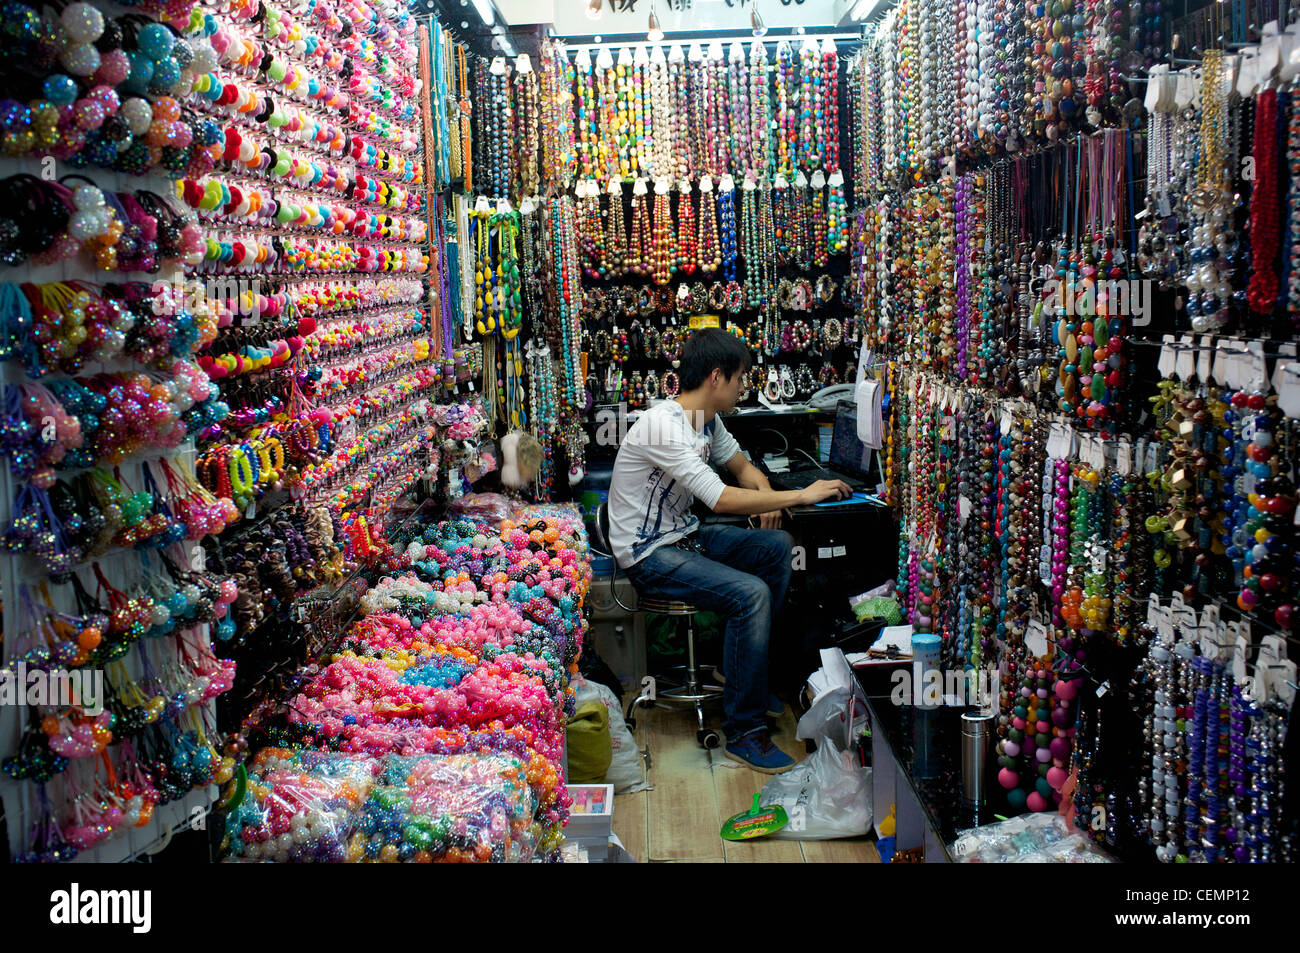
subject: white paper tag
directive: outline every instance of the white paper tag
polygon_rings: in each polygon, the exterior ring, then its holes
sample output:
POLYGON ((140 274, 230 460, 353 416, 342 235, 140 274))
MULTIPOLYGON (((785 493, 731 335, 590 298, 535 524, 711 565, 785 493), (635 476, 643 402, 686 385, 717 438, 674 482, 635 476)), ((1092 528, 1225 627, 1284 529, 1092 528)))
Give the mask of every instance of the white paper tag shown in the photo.
POLYGON ((1179 341, 1180 346, 1177 351, 1176 372, 1179 379, 1184 381, 1188 380, 1194 376, 1196 367, 1196 352, 1193 346, 1194 342, 1192 335, 1188 334, 1181 337, 1179 341))
POLYGON ((1107 680, 1098 685, 1095 693, 1097 698, 1103 697, 1109 691, 1109 681, 1107 680))
POLYGON ((1174 336, 1166 333, 1162 338, 1162 345, 1158 361, 1158 369, 1164 378, 1175 378, 1176 368, 1176 354, 1173 346, 1174 336))
POLYGON ((1133 452, 1131 442, 1128 437, 1121 437, 1116 444, 1116 471, 1124 478, 1132 472, 1133 458, 1133 452))
POLYGON ((810 181, 811 187, 815 190, 820 190, 824 188, 826 184, 825 176, 822 170, 815 171, 810 181))
POLYGON ((1280 393, 1285 375, 1283 370, 1289 359, 1296 358, 1296 344, 1292 342, 1278 344, 1278 358, 1275 362, 1271 383, 1274 390, 1280 393))
MULTIPOLYGON (((1281 385, 1278 389, 1278 406, 1289 417, 1300 417, 1300 362, 1288 362, 1283 365, 1281 385)), ((1300 506, 1296 511, 1300 517, 1300 506)))
POLYGON ((1049 650, 1048 645, 1046 628, 1041 621, 1032 618, 1028 624, 1025 635, 1025 646, 1030 655, 1034 657, 1041 657, 1047 655, 1049 650))
POLYGON ((1246 341, 1248 356, 1248 379, 1243 385, 1252 391, 1264 391, 1268 383, 1268 377, 1263 342, 1258 340, 1246 341))
POLYGON ((1197 354, 1197 366, 1196 373, 1198 380, 1204 383, 1208 381, 1211 375, 1211 363, 1213 351, 1213 335, 1203 335, 1200 340, 1200 348, 1197 354))
POLYGON ((845 557, 847 554, 847 548, 844 546, 833 546, 832 558, 836 558, 845 557))
POLYGON ((818 547, 818 559, 828 559, 833 558, 833 547, 818 547))
POLYGON ((1216 340, 1214 356, 1212 364, 1211 376, 1216 383, 1226 386, 1231 386, 1227 381, 1228 365, 1228 359, 1231 352, 1227 340, 1222 338, 1216 340))
POLYGON ((1152 594, 1148 596, 1148 603, 1146 619, 1147 625, 1153 627, 1157 625, 1160 615, 1161 605, 1160 600, 1158 595, 1152 594))

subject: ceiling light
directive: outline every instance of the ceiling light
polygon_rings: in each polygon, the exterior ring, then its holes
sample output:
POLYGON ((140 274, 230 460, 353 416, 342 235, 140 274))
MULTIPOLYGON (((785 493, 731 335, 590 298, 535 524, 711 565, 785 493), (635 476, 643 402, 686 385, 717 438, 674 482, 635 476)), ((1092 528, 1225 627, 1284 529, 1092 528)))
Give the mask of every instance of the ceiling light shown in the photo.
POLYGON ((648 21, 648 26, 647 41, 651 43, 658 43, 664 40, 664 34, 654 8, 652 6, 648 21))
POLYGON ((484 24, 490 26, 495 22, 495 16, 491 0, 472 0, 474 8, 478 13, 484 24))
POLYGON ((763 19, 757 9, 756 4, 751 11, 751 22, 752 32, 755 37, 761 37, 766 34, 767 28, 763 19))
POLYGON ((588 0, 586 8, 586 16, 592 20, 598 20, 602 12, 602 0, 588 0))

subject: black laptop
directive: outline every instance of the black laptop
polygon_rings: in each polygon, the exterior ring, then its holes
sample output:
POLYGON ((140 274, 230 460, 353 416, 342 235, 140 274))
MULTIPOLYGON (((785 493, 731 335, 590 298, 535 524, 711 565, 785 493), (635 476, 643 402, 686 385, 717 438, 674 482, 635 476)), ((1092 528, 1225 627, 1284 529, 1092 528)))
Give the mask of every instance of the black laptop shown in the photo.
MULTIPOLYGON (((819 480, 842 480, 855 492, 874 490, 875 484, 869 482, 873 453, 863 445, 857 434, 857 410, 855 401, 840 401, 837 408, 827 467, 811 466, 769 475, 773 488, 788 490, 801 490, 819 480)), ((791 458, 792 465, 797 466, 800 458, 796 455, 791 458)))

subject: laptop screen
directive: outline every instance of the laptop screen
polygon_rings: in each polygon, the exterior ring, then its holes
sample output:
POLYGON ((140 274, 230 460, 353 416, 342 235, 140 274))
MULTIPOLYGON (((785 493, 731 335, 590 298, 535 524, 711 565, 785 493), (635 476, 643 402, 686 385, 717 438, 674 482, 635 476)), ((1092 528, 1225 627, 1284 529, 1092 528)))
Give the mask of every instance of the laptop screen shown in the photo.
POLYGON ((829 462, 832 467, 847 473, 865 478, 869 475, 871 460, 868 450, 859 439, 857 431, 857 411, 855 402, 842 401, 838 403, 830 450, 829 462))

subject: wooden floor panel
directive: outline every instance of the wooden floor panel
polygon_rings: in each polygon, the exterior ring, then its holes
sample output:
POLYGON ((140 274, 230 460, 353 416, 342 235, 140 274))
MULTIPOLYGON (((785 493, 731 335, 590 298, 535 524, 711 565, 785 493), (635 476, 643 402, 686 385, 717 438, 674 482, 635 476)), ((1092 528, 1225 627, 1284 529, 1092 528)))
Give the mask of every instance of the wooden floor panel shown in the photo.
MULTIPOLYGON (((820 842, 802 842, 765 839, 754 842, 724 842, 718 834, 723 820, 750 807, 753 794, 761 790, 769 776, 729 761, 720 749, 710 752, 699 747, 695 736, 696 724, 693 712, 658 708, 640 713, 634 733, 639 747, 649 748, 651 790, 616 797, 614 829, 632 856, 641 862, 795 863, 802 862, 880 863, 874 842, 868 838, 820 842)), ((804 742, 795 739, 796 718, 788 708, 776 724, 772 740, 796 761, 806 757, 804 742)), ((720 713, 713 713, 709 723, 720 727, 720 713)))

